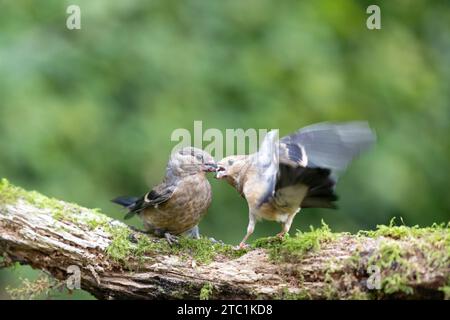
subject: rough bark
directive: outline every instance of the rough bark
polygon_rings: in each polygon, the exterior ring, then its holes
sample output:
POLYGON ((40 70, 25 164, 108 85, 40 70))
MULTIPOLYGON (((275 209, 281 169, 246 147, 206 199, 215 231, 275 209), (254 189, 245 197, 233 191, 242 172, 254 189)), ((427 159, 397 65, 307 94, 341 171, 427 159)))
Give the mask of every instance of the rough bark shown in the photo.
POLYGON ((122 260, 112 259, 107 250, 115 237, 110 229, 126 227, 120 222, 107 219, 109 228, 89 224, 103 215, 96 211, 61 202, 56 209, 41 199, 36 204, 32 199, 37 194, 19 193, 12 197, 7 194, 7 187, 0 189, 0 253, 4 264, 10 261, 28 265, 47 272, 57 279, 64 280, 68 277, 67 268, 73 264, 81 269, 81 288, 89 292, 99 299, 198 299, 201 291, 204 298, 217 299, 343 298, 444 298, 449 275, 448 241, 448 229, 444 229, 440 239, 428 240, 413 232, 405 236, 394 237, 341 234, 327 239, 318 239, 318 243, 299 255, 293 249, 291 258, 288 251, 279 251, 280 257, 276 257, 277 251, 267 247, 250 249, 239 258, 219 253, 210 263, 195 262, 195 252, 192 256, 166 252, 147 252, 137 261, 133 258, 122 260), (370 264, 380 260, 381 276, 390 277, 387 282, 382 278, 382 288, 369 291, 366 281, 370 275, 370 264), (383 261, 384 249, 387 245, 401 250, 397 259, 383 261), (401 266, 408 262, 408 276, 403 278, 401 266), (430 261, 429 250, 436 250, 436 261, 430 261))

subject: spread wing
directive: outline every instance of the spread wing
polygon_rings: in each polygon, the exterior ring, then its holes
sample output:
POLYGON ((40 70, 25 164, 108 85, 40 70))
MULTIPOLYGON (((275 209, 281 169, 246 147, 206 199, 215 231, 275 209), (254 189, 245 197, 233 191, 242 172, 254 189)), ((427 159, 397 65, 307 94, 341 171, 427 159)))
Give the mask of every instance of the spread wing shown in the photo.
POLYGON ((302 166, 306 168, 308 159, 304 148, 301 144, 290 136, 286 136, 279 140, 279 158, 281 163, 288 164, 292 166, 302 166))
POLYGON ((315 124, 301 129, 294 133, 280 139, 279 148, 280 165, 275 186, 274 201, 279 205, 294 207, 298 205, 302 207, 311 207, 334 208, 337 197, 334 193, 334 189, 338 174, 347 168, 352 159, 370 147, 375 142, 375 135, 366 122, 350 122, 341 124, 323 123, 315 124))
POLYGON ((330 169, 336 175, 346 169, 352 159, 373 145, 376 139, 375 133, 372 131, 367 122, 359 121, 339 124, 327 123, 322 123, 311 125, 301 129, 296 132, 281 139, 279 144, 286 150, 283 154, 286 161, 290 161, 304 166, 313 167, 321 167, 330 169))

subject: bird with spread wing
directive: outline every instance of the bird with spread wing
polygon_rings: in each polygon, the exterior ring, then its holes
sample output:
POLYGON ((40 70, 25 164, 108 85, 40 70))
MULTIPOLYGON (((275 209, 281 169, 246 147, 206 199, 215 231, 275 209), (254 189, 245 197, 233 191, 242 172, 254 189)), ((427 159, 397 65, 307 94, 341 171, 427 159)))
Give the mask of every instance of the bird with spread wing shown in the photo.
POLYGON ((249 155, 237 155, 226 157, 217 163, 217 169, 216 178, 225 180, 237 190, 247 201, 249 210, 249 221, 246 234, 239 246, 244 247, 247 239, 253 232, 257 221, 261 219, 276 221, 281 223, 282 229, 278 236, 283 237, 289 230, 295 216, 301 208, 335 208, 336 195, 334 190, 339 174, 344 171, 353 158, 369 148, 375 142, 375 135, 366 122, 350 122, 346 123, 321 123, 308 126, 278 140, 277 131, 270 131, 265 137, 257 153, 249 155))

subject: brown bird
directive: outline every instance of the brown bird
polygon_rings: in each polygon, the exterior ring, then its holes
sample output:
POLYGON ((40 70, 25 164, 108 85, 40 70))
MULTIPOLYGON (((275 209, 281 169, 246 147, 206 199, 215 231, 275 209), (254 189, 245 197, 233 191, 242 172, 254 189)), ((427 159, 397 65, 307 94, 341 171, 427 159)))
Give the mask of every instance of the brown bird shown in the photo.
POLYGON ((340 124, 322 123, 309 126, 278 140, 276 131, 269 132, 264 139, 258 152, 250 155, 239 155, 227 157, 218 162, 216 178, 225 180, 230 184, 246 199, 249 209, 249 222, 246 235, 240 243, 240 247, 245 246, 245 242, 253 232, 257 221, 261 219, 276 221, 282 223, 282 230, 277 236, 282 237, 288 232, 295 216, 301 208, 336 208, 334 203, 337 199, 334 190, 338 174, 346 168, 353 158, 375 142, 375 135, 366 122, 351 122, 340 124))
POLYGON ((167 165, 166 174, 162 182, 140 198, 130 197, 119 197, 111 201, 126 207, 129 211, 125 219, 131 218, 136 213, 142 220, 146 230, 160 237, 164 236, 170 244, 175 242, 177 235, 188 233, 195 238, 199 238, 198 224, 210 205, 212 196, 210 184, 206 177, 206 172, 215 172, 217 167, 213 158, 208 153, 193 147, 186 147, 173 153, 167 165))

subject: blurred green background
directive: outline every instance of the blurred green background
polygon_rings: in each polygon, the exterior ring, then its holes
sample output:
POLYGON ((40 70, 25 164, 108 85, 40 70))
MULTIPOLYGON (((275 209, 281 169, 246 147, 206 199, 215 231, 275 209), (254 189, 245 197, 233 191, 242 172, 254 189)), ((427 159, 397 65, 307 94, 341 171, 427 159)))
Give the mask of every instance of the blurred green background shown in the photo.
MULTIPOLYGON (((386 223, 394 216, 401 217, 407 225, 426 225, 449 221, 450 99, 450 5, 448 1, 404 0, 375 2, 355 0, 303 1, 237 0, 227 1, 143 1, 79 0, 0 1, 0 175, 17 185, 89 207, 98 207, 114 218, 122 219, 123 211, 108 200, 122 194, 141 195, 162 179, 169 153, 176 143, 169 140, 172 130, 179 128, 193 129, 193 120, 203 120, 203 128, 279 128, 281 136, 313 122, 367 119, 378 134, 376 147, 354 162, 338 184, 339 210, 304 210, 297 218, 291 232, 320 224, 322 218, 336 231, 355 231, 386 223), (66 29, 66 8, 70 3, 81 6, 82 30, 66 29), (377 3, 381 8, 382 30, 366 29, 366 7, 377 3)), ((245 233, 247 222, 246 202, 226 183, 211 179, 215 200, 200 227, 203 234, 236 244, 245 233)), ((5 287, 18 285, 20 277, 35 278, 37 273, 26 266, 0 270, 0 298, 8 298, 5 287)), ((278 233, 278 223, 258 223, 253 239, 278 233)), ((58 298, 89 298, 89 294, 77 292, 73 296, 62 295, 58 298)), ((131 224, 140 226, 138 219, 131 224)))

